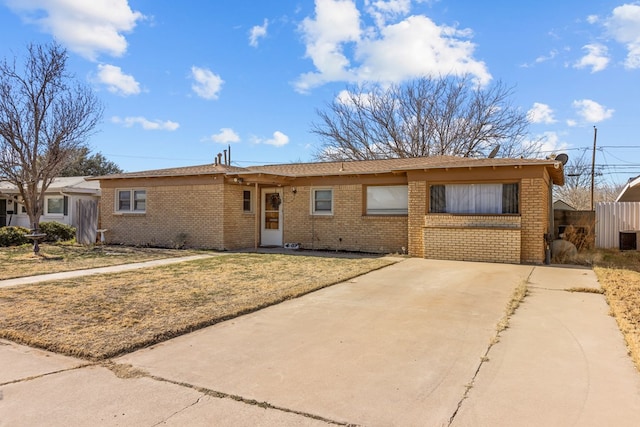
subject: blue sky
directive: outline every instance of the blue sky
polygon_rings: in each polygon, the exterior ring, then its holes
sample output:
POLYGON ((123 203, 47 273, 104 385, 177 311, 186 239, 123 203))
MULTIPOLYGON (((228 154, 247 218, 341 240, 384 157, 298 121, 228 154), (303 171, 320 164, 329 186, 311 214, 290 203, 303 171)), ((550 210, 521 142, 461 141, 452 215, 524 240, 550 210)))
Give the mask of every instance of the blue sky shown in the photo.
POLYGON ((330 102, 350 83, 373 81, 397 83, 417 76, 450 73, 470 74, 482 85, 498 80, 515 89, 512 102, 530 115, 531 140, 543 138, 547 152, 567 152, 571 158, 586 153, 590 162, 594 126, 598 127, 597 167, 605 182, 620 183, 640 173, 640 138, 638 128, 640 113, 640 2, 562 0, 514 1, 440 0, 319 0, 281 1, 229 0, 176 2, 145 0, 0 0, 0 57, 22 55, 28 42, 47 43, 54 38, 70 51, 69 70, 95 88, 105 107, 104 119, 89 144, 128 171, 211 163, 216 153, 231 145, 233 163, 239 166, 312 160, 318 141, 309 131, 317 110, 330 102))

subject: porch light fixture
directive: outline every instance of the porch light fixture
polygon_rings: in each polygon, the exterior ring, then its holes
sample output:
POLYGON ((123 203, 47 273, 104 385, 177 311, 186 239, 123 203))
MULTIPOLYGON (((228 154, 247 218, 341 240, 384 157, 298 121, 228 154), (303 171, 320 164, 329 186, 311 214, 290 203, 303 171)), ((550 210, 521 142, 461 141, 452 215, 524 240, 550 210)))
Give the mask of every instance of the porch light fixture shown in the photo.
POLYGON ((234 177, 234 182, 240 184, 242 184, 244 182, 243 178, 236 177, 235 179, 234 177))

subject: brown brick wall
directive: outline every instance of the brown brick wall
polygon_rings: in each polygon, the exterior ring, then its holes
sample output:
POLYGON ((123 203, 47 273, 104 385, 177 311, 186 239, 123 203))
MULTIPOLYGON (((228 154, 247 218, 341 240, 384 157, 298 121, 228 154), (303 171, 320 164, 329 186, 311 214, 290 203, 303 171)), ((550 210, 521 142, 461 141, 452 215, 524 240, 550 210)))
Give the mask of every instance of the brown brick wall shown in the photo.
POLYGON ((537 178, 525 178, 520 181, 520 216, 496 215, 455 215, 429 214, 425 215, 424 244, 424 257, 429 258, 476 260, 481 261, 531 263, 542 263, 545 258, 545 247, 544 234, 548 232, 549 216, 549 204, 548 177, 545 172, 545 176, 537 178), (463 241, 461 246, 450 246, 444 242, 463 241))
POLYGON ((234 185, 224 185, 224 196, 225 203, 224 214, 224 249, 231 250, 245 248, 252 248, 255 244, 255 221, 257 209, 257 204, 259 200, 253 187, 248 186, 234 185), (249 213, 243 211, 243 191, 252 191, 252 205, 253 211, 249 213))
POLYGON ((522 263, 542 263, 545 258, 545 252, 546 246, 544 238, 545 233, 548 233, 549 217, 549 200, 548 177, 524 179, 521 182, 521 193, 520 198, 522 218, 521 259, 522 263))
POLYGON ((311 186, 296 187, 297 192, 292 194, 291 187, 284 187, 283 205, 284 225, 284 243, 300 243, 304 249, 322 249, 356 251, 380 253, 401 253, 407 250, 407 216, 371 216, 363 215, 363 186, 359 184, 337 185, 312 188, 333 188, 333 215, 311 215, 311 186))
POLYGON ((521 218, 517 216, 491 215, 460 215, 432 214, 424 217, 423 237, 424 241, 424 258, 487 262, 520 263, 521 233, 521 218))
POLYGON ((110 182, 111 186, 105 188, 103 180, 100 206, 101 226, 109 231, 104 235, 108 243, 149 246, 173 247, 181 244, 184 239, 184 246, 218 249, 224 249, 223 240, 223 226, 224 194, 221 190, 223 184, 216 182, 196 183, 181 185, 156 185, 152 179, 147 182, 132 182, 129 187, 125 181, 120 183, 110 182), (116 189, 146 189, 146 212, 141 214, 123 214, 115 212, 116 189))
POLYGON ((409 195, 408 226, 408 251, 411 256, 420 257, 425 257, 425 252, 423 226, 427 208, 427 183, 424 181, 409 181, 408 186, 409 195))

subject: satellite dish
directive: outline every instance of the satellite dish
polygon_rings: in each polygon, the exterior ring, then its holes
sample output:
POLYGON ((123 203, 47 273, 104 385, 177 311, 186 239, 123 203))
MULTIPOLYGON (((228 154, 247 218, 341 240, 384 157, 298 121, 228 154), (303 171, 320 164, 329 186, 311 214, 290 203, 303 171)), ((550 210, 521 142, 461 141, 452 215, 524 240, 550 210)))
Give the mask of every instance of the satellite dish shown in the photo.
POLYGON ((567 154, 561 153, 562 154, 558 154, 555 158, 556 161, 560 161, 564 166, 568 162, 569 158, 567 154))
POLYGON ((493 158, 497 155, 500 148, 500 146, 498 143, 492 150, 488 156, 488 158, 493 158))

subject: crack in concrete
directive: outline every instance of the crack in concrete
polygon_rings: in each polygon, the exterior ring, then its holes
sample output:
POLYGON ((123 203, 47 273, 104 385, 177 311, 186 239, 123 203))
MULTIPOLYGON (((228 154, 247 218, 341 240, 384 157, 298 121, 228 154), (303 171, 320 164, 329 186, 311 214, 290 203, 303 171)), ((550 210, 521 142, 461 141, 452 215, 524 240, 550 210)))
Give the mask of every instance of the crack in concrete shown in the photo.
POLYGON ((524 281, 525 289, 524 295, 520 299, 516 301, 516 296, 518 292, 518 286, 515 290, 511 300, 510 300, 504 317, 498 323, 496 329, 496 334, 490 341, 483 355, 481 356, 480 361, 470 381, 465 386, 465 390, 457 405, 455 410, 449 419, 447 426, 450 427, 462 406, 463 402, 468 398, 469 394, 482 367, 489 359, 488 355, 493 346, 499 342, 499 338, 502 332, 507 329, 509 320, 526 296, 530 287, 530 279, 536 267, 534 265, 524 281), (518 303, 514 306, 512 305, 514 301, 518 303))
POLYGON ((202 395, 192 403, 177 411, 152 426, 153 427, 160 425, 161 425, 166 422, 170 419, 178 414, 183 412, 192 407, 198 404, 205 396, 205 394, 202 394, 202 395))
POLYGON ((2 383, 0 383, 0 386, 4 386, 33 380, 41 378, 48 376, 71 371, 97 365, 94 363, 87 363, 70 368, 62 369, 41 374, 22 378, 17 379, 2 383))
MULTIPOLYGON (((189 408, 201 401, 204 396, 209 396, 222 399, 231 399, 245 404, 259 407, 265 409, 271 409, 287 413, 289 413, 335 425, 350 427, 357 427, 357 424, 337 421, 317 415, 309 413, 278 406, 264 401, 259 401, 252 399, 248 399, 241 396, 235 395, 214 390, 184 382, 173 380, 150 374, 145 371, 134 368, 130 365, 122 365, 125 370, 136 369, 136 378, 144 377, 158 381, 185 387, 199 392, 203 394, 197 401, 171 415, 168 419, 172 416, 189 408)), ((109 364, 112 371, 119 366, 117 363, 111 361, 109 364)))

